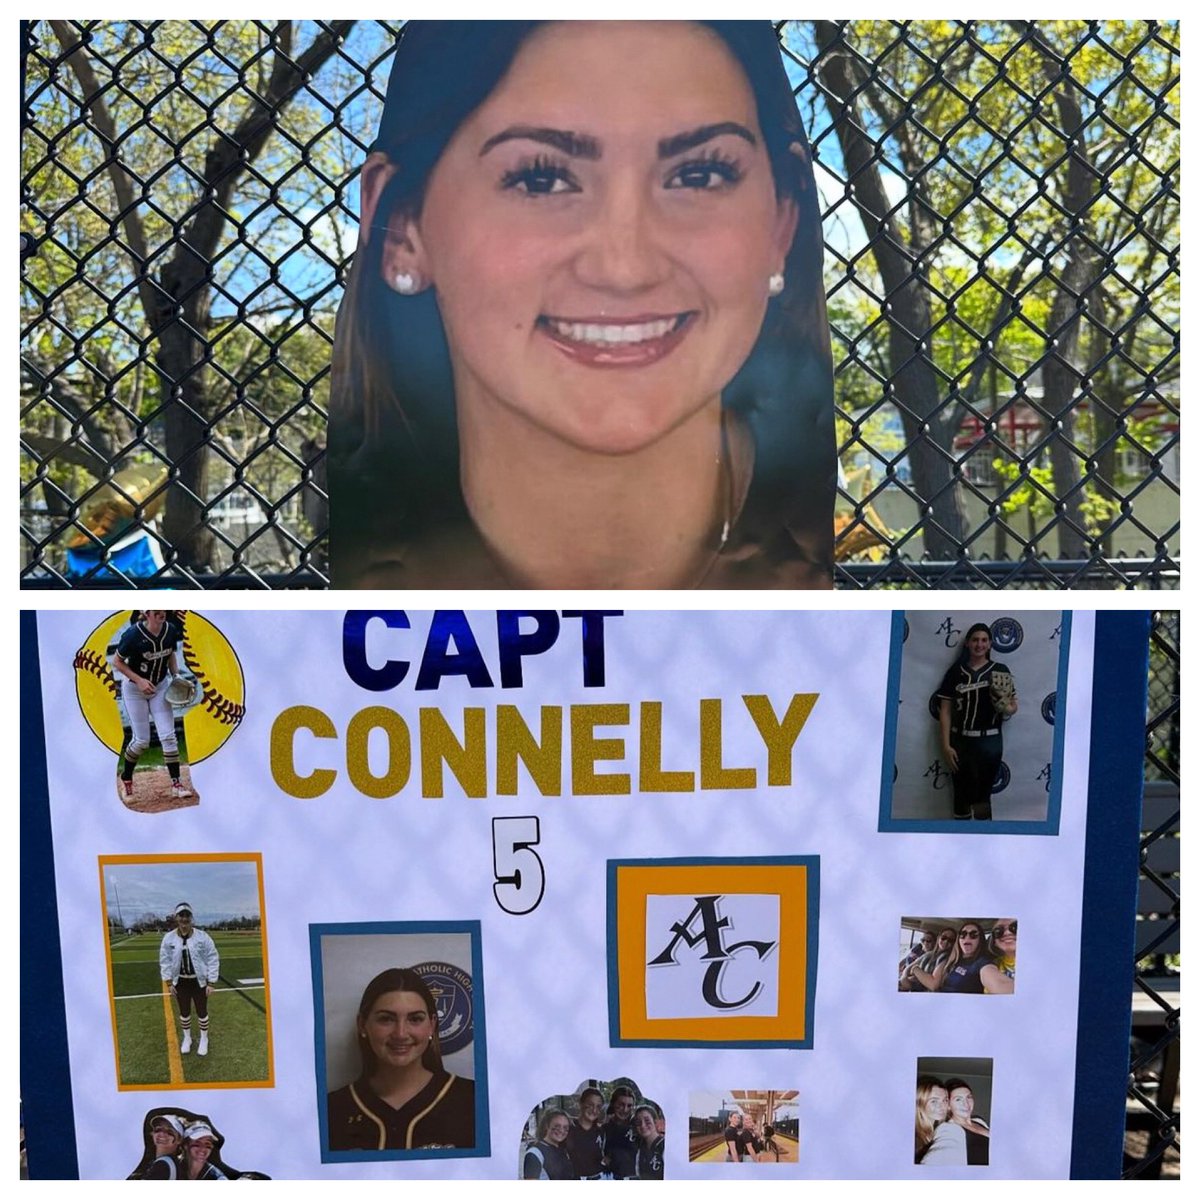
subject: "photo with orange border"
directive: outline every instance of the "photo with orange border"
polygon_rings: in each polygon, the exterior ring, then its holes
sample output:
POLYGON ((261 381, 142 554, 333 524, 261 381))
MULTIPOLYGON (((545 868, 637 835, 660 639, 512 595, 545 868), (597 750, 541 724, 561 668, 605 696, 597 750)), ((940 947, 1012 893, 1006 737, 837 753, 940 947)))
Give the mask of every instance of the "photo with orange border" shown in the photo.
POLYGON ((102 915, 118 1091, 274 1086, 270 996, 262 861, 259 853, 114 855, 98 857, 102 915))

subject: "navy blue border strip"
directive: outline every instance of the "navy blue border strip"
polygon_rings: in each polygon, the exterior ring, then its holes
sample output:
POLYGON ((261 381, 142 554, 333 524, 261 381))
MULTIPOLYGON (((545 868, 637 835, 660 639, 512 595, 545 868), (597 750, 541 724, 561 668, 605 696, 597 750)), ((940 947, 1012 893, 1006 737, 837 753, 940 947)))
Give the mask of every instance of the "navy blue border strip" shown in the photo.
POLYGON ((487 1157, 491 1155, 486 1039, 486 1011, 482 951, 482 928, 479 920, 328 923, 309 924, 309 936, 313 987, 316 1102, 319 1123, 320 1157, 323 1163, 487 1157), (323 971, 321 943, 322 936, 434 934, 469 934, 471 943, 474 1064, 476 1145, 470 1149, 453 1147, 405 1150, 362 1151, 329 1151, 323 971))
POLYGON ((1080 990, 1077 1029, 1076 1083, 1070 1176, 1077 1179, 1116 1179, 1121 1175, 1131 1023, 1132 969, 1134 958, 1150 621, 1149 612, 1097 612, 1096 618, 1085 864, 1082 905, 1080 990))
POLYGON ((24 610, 20 614, 21 667, 20 672, 20 1000, 21 1096, 29 1172, 32 1179, 79 1179, 67 1039, 62 963, 48 790, 48 779, 36 613, 24 610))

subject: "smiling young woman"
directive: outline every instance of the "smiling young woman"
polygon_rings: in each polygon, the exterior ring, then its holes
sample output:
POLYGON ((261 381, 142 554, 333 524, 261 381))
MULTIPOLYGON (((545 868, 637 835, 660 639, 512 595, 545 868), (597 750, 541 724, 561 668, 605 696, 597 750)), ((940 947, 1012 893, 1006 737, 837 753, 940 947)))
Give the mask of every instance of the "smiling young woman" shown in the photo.
POLYGON ((361 243, 338 322, 330 426, 330 491, 334 584, 363 587, 819 587, 831 585, 834 455, 831 365, 822 285, 819 211, 808 150, 770 23, 600 22, 409 23, 400 36, 379 135, 363 169, 361 243))
POLYGON ((469 1148, 475 1145, 474 1082, 444 1070, 438 1037, 436 1004, 428 985, 418 973, 405 968, 389 968, 372 979, 363 992, 356 1020, 356 1033, 362 1064, 361 1076, 355 1082, 330 1093, 326 1099, 329 1150, 384 1151, 450 1147, 469 1148))

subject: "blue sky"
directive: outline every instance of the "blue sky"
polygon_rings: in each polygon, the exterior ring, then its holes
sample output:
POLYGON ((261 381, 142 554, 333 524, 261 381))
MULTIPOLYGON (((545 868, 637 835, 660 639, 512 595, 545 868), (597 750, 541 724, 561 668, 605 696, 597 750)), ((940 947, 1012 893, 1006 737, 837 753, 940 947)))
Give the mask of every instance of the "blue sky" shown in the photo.
POLYGON ((179 902, 192 904, 196 924, 202 927, 207 921, 239 916, 259 917, 259 901, 257 861, 221 861, 120 864, 106 864, 104 870, 106 910, 110 916, 118 917, 118 897, 120 913, 128 923, 147 913, 159 916, 171 913, 179 902))

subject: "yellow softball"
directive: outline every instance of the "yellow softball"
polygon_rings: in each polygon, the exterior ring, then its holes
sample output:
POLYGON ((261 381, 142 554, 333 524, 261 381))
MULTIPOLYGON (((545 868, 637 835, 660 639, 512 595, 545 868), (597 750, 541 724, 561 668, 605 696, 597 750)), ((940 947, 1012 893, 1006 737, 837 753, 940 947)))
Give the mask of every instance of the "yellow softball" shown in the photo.
MULTIPOLYGON (((182 716, 189 763, 196 764, 217 752, 240 723, 245 712, 245 685, 241 664, 230 642, 213 623, 195 611, 180 610, 173 615, 183 628, 183 638, 177 650, 177 667, 194 676, 200 689, 199 698, 182 716)), ((77 697, 85 719, 97 738, 115 754, 120 754, 124 739, 121 712, 118 706, 119 682, 110 663, 121 635, 128 626, 132 613, 127 610, 111 614, 95 628, 74 658, 77 697)))

